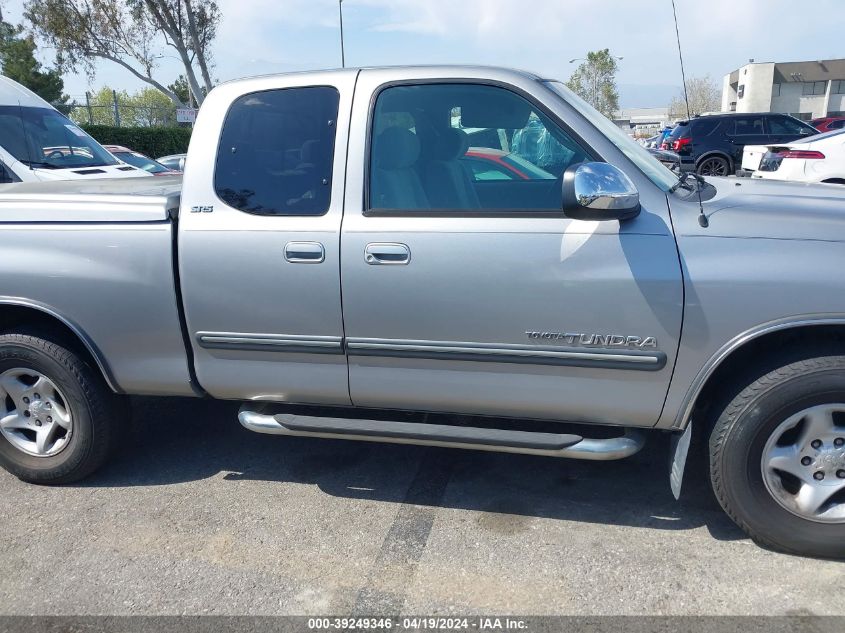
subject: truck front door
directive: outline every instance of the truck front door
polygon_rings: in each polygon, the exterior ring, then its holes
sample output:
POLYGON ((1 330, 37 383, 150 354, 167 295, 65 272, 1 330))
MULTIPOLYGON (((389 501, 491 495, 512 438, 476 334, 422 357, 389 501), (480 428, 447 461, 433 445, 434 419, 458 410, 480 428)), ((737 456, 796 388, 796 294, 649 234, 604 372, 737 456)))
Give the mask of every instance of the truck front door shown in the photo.
POLYGON ((569 220, 561 212, 561 175, 568 164, 602 157, 529 91, 544 92, 534 80, 518 91, 493 78, 488 82, 426 76, 423 69, 417 82, 406 79, 391 84, 383 71, 361 71, 354 108, 350 155, 364 163, 350 167, 342 240, 342 284, 351 398, 356 405, 641 425, 655 424, 665 398, 677 348, 682 312, 681 272, 664 193, 655 187, 641 191, 642 213, 630 221, 588 222, 569 220))
POLYGON ((259 78, 216 88, 205 102, 193 135, 186 165, 179 231, 179 264, 186 319, 199 382, 211 395, 222 398, 341 404, 349 404, 346 361, 343 351, 339 272, 339 240, 345 170, 346 140, 355 72, 325 74, 309 74, 307 80, 296 76, 259 78))

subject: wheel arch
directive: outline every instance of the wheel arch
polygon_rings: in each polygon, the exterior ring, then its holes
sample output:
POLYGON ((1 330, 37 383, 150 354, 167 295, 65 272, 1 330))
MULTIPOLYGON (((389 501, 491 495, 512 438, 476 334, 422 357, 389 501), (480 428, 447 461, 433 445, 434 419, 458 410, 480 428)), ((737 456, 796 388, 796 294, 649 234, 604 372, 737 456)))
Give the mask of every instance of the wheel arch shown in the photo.
POLYGON ((839 315, 809 316, 780 320, 755 327, 733 338, 715 353, 702 368, 687 391, 681 407, 673 425, 673 429, 685 429, 696 413, 705 411, 714 394, 718 393, 720 388, 757 365, 763 364, 767 358, 787 347, 797 347, 820 342, 839 342, 845 344, 845 314, 839 315))
POLYGON ((728 161, 729 171, 733 172, 735 169, 735 163, 732 157, 727 153, 721 150, 715 149, 717 150, 709 150, 698 157, 695 162, 696 170, 703 161, 714 156, 717 157, 723 158, 728 161))
POLYGON ((30 326, 58 334, 63 342, 70 346, 93 366, 97 368, 110 389, 116 393, 123 393, 117 383, 103 354, 94 342, 78 324, 49 305, 33 300, 15 297, 0 297, 0 333, 6 332, 17 326, 30 326))

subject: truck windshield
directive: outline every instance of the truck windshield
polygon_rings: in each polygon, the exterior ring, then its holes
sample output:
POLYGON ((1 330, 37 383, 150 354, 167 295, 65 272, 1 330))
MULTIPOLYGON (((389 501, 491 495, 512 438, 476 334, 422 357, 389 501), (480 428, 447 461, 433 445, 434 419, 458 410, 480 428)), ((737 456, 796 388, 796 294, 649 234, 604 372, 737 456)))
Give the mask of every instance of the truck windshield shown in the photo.
POLYGON ((556 81, 543 82, 582 114, 653 182, 664 191, 670 191, 678 181, 678 177, 626 134, 615 124, 566 87, 563 83, 556 81))
POLYGON ((34 167, 50 169, 79 168, 118 164, 118 161, 85 132, 57 111, 47 108, 12 106, 0 106, 0 145, 16 159, 23 163, 34 167))

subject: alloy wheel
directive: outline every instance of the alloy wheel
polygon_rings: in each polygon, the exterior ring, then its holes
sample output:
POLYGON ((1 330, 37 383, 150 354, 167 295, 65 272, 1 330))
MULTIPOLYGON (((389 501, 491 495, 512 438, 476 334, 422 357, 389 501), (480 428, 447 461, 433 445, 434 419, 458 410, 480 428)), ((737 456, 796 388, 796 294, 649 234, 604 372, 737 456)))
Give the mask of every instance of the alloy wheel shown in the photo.
POLYGON ((784 508, 793 514, 808 520, 825 523, 845 523, 845 403, 812 406, 791 416, 777 427, 768 440, 763 451, 761 467, 765 484, 772 497, 784 508))
POLYGON ((4 371, 0 376, 0 433, 13 446, 24 453, 38 457, 48 457, 56 455, 68 445, 73 431, 73 418, 65 397, 52 380, 36 370, 27 368, 15 368, 4 371))
POLYGON ((700 175, 709 176, 728 176, 728 165, 723 159, 717 158, 710 158, 703 161, 699 166, 698 171, 700 175))

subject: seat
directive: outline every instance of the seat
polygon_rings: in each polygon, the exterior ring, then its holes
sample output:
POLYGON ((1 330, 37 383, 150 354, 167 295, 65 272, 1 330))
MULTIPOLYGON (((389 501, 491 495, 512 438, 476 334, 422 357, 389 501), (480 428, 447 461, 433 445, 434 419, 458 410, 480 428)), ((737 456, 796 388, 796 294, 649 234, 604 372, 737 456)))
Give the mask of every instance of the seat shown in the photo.
POLYGON ((473 178, 467 165, 461 160, 469 148, 469 136, 460 129, 449 128, 438 132, 432 137, 426 149, 422 163, 424 188, 432 208, 459 209, 480 208, 480 203, 473 182, 473 178))
POLYGON ((375 138, 373 150, 373 170, 371 178, 370 207, 378 209, 410 209, 431 208, 417 172, 414 168, 420 156, 420 144, 415 134, 405 129, 397 127, 388 127, 375 138))

